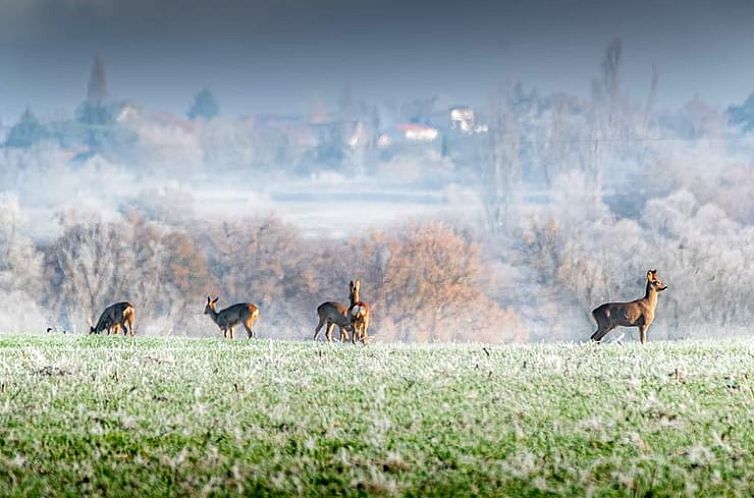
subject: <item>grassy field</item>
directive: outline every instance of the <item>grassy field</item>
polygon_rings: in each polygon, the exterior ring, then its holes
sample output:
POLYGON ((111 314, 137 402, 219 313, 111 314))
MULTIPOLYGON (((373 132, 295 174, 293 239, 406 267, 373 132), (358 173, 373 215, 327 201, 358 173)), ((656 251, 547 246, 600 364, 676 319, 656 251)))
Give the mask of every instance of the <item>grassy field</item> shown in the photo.
POLYGON ((437 346, 373 345, 366 347, 270 341, 28 336, 0 338, 0 496, 225 496, 335 495, 466 496, 751 496, 754 492, 754 341, 660 343, 620 345, 437 346))

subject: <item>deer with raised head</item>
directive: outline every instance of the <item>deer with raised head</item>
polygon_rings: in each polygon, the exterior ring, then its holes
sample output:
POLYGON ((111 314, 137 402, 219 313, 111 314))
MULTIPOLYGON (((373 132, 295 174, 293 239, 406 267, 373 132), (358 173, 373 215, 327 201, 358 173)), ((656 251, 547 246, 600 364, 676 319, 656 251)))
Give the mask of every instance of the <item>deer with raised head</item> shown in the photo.
POLYGON ((370 312, 369 305, 360 299, 360 292, 361 282, 359 280, 349 282, 350 305, 348 311, 348 315, 353 331, 351 338, 354 344, 358 338, 365 345, 368 338, 368 330, 370 318, 370 312))
POLYGON ((135 313, 133 305, 127 302, 119 302, 109 306, 104 310, 100 316, 96 326, 92 325, 91 320, 89 321, 90 327, 90 334, 100 334, 105 331, 109 336, 112 332, 116 335, 120 334, 120 329, 123 328, 123 334, 133 336, 134 334, 135 313))
POLYGON ((648 330, 653 321, 658 300, 658 293, 667 289, 667 287, 658 276, 657 270, 653 269, 647 272, 646 292, 644 297, 630 302, 608 303, 602 305, 592 311, 592 315, 597 325, 597 330, 591 335, 591 340, 598 342, 609 332, 618 326, 629 327, 638 327, 640 334, 640 340, 642 344, 646 343, 648 330))
POLYGON ((234 329, 237 325, 242 324, 246 330, 249 338, 255 337, 253 329, 254 324, 259 316, 259 311, 256 305, 249 303, 237 303, 217 312, 217 304, 219 297, 213 299, 209 296, 206 304, 204 314, 209 316, 216 323, 223 332, 225 338, 234 339, 234 329))

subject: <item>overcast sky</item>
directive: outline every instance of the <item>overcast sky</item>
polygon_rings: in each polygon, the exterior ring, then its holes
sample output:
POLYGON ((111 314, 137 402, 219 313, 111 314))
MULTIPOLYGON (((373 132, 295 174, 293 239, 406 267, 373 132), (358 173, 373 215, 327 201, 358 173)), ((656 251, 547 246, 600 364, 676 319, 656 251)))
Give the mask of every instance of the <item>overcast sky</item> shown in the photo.
POLYGON ((161 0, 0 0, 0 119, 13 123, 26 105, 45 115, 69 113, 83 99, 93 56, 100 53, 105 60, 111 95, 140 102, 152 109, 185 112, 194 93, 205 86, 214 91, 226 116, 258 112, 308 112, 318 100, 331 107, 347 81, 356 96, 374 102, 438 95, 448 102, 482 104, 499 84, 518 81, 541 92, 560 90, 587 96, 606 46, 616 35, 624 41, 624 88, 635 98, 643 100, 648 90, 652 64, 659 68, 659 104, 678 107, 696 94, 718 106, 741 101, 754 90, 754 1, 675 0, 593 1, 558 0, 485 1, 335 0, 161 0))

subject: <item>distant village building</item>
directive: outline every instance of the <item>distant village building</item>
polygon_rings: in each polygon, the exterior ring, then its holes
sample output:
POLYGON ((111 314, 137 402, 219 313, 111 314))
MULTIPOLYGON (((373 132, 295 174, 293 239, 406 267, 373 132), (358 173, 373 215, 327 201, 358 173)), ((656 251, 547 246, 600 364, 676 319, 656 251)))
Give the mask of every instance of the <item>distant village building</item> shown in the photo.
POLYGON ((345 132, 345 141, 349 147, 354 148, 366 146, 369 143, 370 137, 369 131, 365 125, 358 121, 352 121, 354 122, 344 124, 345 132))
POLYGON ((129 102, 122 102, 116 107, 115 121, 120 123, 132 121, 138 118, 141 114, 141 110, 138 106, 133 104, 129 102))
POLYGON ((449 109, 448 112, 450 120, 450 129, 465 134, 478 134, 488 132, 489 128, 487 124, 478 124, 476 114, 473 108, 468 106, 454 106, 449 109))
POLYGON ((402 144, 417 143, 431 143, 438 139, 439 135, 439 130, 432 126, 416 123, 407 123, 405 124, 399 124, 385 132, 381 133, 377 139, 377 146, 383 148, 402 144))
POLYGON ((451 129, 458 130, 465 133, 472 133, 475 129, 475 114, 473 108, 466 106, 459 106, 450 108, 450 113, 451 129))
POLYGON ((391 138, 388 133, 384 133, 380 134, 377 140, 377 145, 378 147, 383 148, 390 146, 393 142, 391 138))
POLYGON ((397 126, 397 129, 401 131, 406 141, 413 142, 432 142, 438 138, 439 132, 436 128, 426 125, 414 123, 410 123, 408 124, 402 124, 397 126))

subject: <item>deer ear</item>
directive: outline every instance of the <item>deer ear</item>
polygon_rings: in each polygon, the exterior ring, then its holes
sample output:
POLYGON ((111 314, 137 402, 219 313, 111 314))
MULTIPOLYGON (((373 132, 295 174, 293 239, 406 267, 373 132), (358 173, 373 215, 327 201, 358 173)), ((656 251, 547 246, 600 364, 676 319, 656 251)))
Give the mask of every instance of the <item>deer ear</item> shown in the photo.
POLYGON ((212 304, 217 303, 218 299, 219 301, 219 296, 217 297, 213 300, 210 302, 214 303, 212 304))
POLYGON ((653 275, 653 271, 651 270, 650 269, 647 273, 647 280, 651 280, 653 275))
POLYGON ((207 302, 210 303, 211 301, 211 297, 209 296, 207 296, 207 302))

